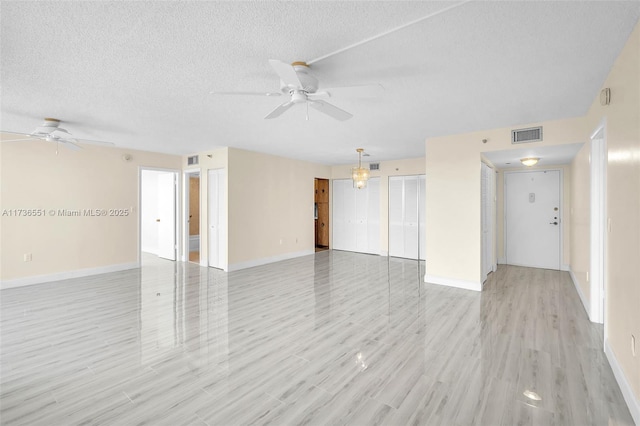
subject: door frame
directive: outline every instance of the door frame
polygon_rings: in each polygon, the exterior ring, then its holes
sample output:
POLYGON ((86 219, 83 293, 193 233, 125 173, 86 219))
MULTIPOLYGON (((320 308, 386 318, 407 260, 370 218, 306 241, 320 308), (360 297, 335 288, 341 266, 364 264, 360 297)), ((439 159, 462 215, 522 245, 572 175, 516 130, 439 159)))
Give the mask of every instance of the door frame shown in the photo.
POLYGON ((199 174, 200 178, 200 195, 199 199, 200 221, 200 255, 199 264, 204 266, 202 260, 202 189, 202 174, 200 168, 192 168, 183 170, 182 177, 182 204, 183 220, 181 221, 182 225, 182 237, 181 242, 182 250, 180 259, 185 262, 189 262, 189 250, 190 244, 189 237, 189 225, 187 220, 190 208, 189 200, 190 196, 190 177, 194 174, 199 174))
MULTIPOLYGON (((606 295, 606 246, 607 242, 606 219, 607 154, 606 131, 606 121, 603 121, 590 136, 591 145, 590 150, 590 259, 589 266, 590 284, 590 309, 589 316, 592 322, 604 323, 604 306, 606 295)), ((607 336, 605 326, 605 341, 607 336)))
POLYGON ((207 255, 205 259, 201 258, 201 265, 206 267, 218 269, 228 272, 229 268, 228 253, 228 201, 228 170, 223 166, 218 168, 211 168, 206 170, 207 181, 206 186, 207 189, 206 194, 207 209, 206 218, 206 233, 207 255), (219 234, 223 249, 222 259, 219 266, 212 266, 210 260, 211 252, 210 248, 211 244, 211 224, 209 220, 211 213, 211 199, 210 195, 211 187, 211 173, 220 173, 224 180, 223 185, 224 193, 218 206, 219 210, 219 220, 218 227, 223 230, 219 234))
POLYGON ((559 207, 560 211, 559 220, 559 271, 565 271, 568 269, 563 262, 564 232, 564 223, 563 219, 564 213, 564 182, 563 169, 556 167, 550 167, 548 168, 539 168, 523 170, 516 170, 504 171, 503 176, 503 247, 505 263, 508 264, 507 248, 507 192, 506 187, 508 174, 525 173, 552 171, 559 171, 559 207))
POLYGON ((142 258, 141 242, 142 236, 142 219, 141 215, 142 199, 142 175, 143 171, 152 171, 173 173, 175 177, 175 182, 174 205, 175 210, 174 214, 175 218, 174 230, 175 249, 175 256, 176 260, 180 259, 179 253, 181 237, 181 229, 180 225, 181 219, 180 209, 178 207, 178 201, 180 197, 180 184, 181 174, 179 169, 162 168, 143 166, 138 166, 138 202, 137 215, 138 221, 137 225, 138 229, 137 242, 137 261, 140 266, 142 258))

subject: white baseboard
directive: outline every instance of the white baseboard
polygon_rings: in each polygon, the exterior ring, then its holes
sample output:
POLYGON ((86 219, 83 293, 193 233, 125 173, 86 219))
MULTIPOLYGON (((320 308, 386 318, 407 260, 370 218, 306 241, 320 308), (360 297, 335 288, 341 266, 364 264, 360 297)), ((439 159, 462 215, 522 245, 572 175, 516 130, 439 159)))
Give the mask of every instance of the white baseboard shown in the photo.
POLYGON ((228 265, 226 271, 230 272, 253 267, 290 259, 309 255, 314 254, 316 250, 310 249, 312 250, 305 250, 297 252, 292 252, 265 258, 256 259, 248 261, 240 262, 228 265))
POLYGON ((572 280, 574 284, 574 286, 579 296, 584 308, 587 315, 590 319, 589 308, 590 306, 588 301, 582 290, 579 282, 577 278, 574 274, 572 270, 569 267, 569 273, 572 280))
POLYGON ((623 395, 625 401, 633 419, 636 425, 640 425, 640 401, 634 394, 633 390, 616 358, 608 340, 605 340, 604 347, 606 355, 615 377, 623 395))
POLYGON ((124 270, 133 269, 140 267, 140 262, 130 262, 132 263, 127 263, 111 265, 100 267, 83 269, 43 275, 32 276, 0 281, 0 289, 6 289, 19 287, 42 283, 89 276, 94 275, 120 271, 124 270))
POLYGON ((424 282, 440 285, 459 288, 464 289, 476 291, 482 291, 482 283, 474 281, 463 280, 451 278, 442 277, 426 274, 424 278, 424 282))
POLYGON ((570 271, 570 266, 566 264, 563 264, 560 266, 560 270, 563 271, 568 271, 566 272, 570 271))
POLYGON ((387 257, 389 256, 388 251, 381 250, 380 252, 380 256, 387 257))

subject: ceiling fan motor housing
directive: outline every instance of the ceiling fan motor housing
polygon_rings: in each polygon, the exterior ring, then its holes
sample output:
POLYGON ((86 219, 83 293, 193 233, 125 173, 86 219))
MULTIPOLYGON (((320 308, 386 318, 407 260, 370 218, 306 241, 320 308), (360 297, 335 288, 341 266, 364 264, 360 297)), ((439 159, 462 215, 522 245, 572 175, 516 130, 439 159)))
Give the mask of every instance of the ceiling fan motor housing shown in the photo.
POLYGON ((307 65, 295 64, 293 67, 299 80, 301 84, 301 87, 298 87, 282 83, 281 90, 285 93, 292 94, 293 91, 302 89, 305 93, 315 93, 318 88, 318 79, 311 73, 307 65))

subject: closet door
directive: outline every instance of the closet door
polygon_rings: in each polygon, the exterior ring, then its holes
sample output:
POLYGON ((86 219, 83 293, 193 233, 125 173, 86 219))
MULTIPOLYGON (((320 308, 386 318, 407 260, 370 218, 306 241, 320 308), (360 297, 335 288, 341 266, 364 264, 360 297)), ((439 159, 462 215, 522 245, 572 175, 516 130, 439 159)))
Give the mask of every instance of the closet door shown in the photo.
POLYGON ((421 176, 395 176, 389 178, 389 256, 413 259, 425 259, 425 222, 424 188, 425 177, 421 176))
POLYGON ((495 219, 494 221, 495 187, 495 173, 490 167, 482 162, 481 177, 481 225, 482 247, 482 281, 484 282, 493 269, 494 239, 495 219))
POLYGON ((354 189, 350 179, 333 180, 332 198, 333 202, 332 227, 332 249, 366 253, 379 254, 380 201, 380 187, 379 178, 371 178, 364 189, 354 189))

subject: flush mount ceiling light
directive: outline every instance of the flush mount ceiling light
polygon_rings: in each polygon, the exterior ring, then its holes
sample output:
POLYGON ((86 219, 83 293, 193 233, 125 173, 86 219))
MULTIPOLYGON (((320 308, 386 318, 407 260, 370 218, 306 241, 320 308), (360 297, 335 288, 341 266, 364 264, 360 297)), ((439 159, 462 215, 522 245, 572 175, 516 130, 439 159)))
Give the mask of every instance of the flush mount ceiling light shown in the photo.
POLYGON ((524 165, 529 167, 534 165, 538 163, 539 159, 540 158, 532 157, 526 157, 528 158, 524 158, 520 159, 521 163, 524 165))
POLYGON ((358 163, 358 167, 351 168, 352 177, 354 188, 361 189, 365 187, 369 176, 369 170, 361 166, 361 162, 362 154, 365 150, 363 148, 359 148, 355 150, 358 152, 359 158, 358 163))

